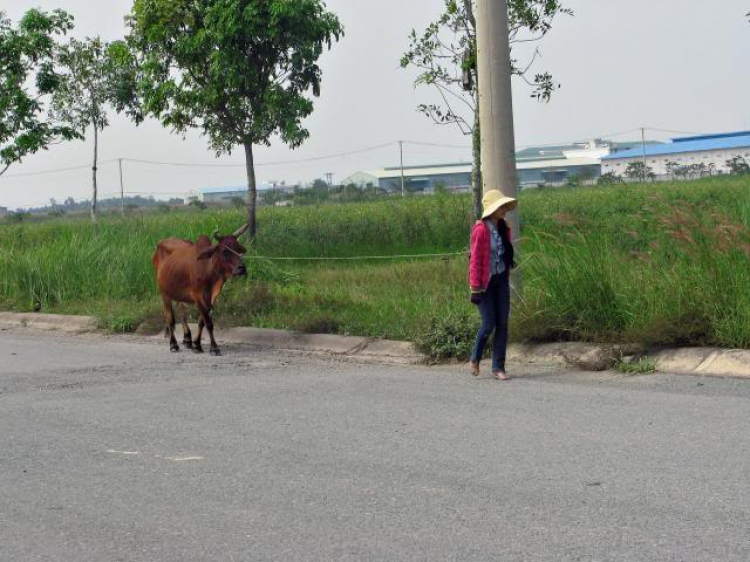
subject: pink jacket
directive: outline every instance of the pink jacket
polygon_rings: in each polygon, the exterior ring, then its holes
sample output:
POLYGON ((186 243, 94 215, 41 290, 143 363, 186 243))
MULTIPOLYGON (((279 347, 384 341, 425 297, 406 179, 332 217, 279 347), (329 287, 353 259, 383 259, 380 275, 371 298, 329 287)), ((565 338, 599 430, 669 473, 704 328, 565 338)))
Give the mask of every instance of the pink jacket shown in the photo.
MULTIPOLYGON (((489 285, 491 274, 491 236, 489 226, 482 220, 478 220, 473 228, 471 236, 471 249, 469 271, 469 283, 473 292, 485 291, 489 285)), ((508 239, 510 239, 510 227, 507 227, 508 239)))

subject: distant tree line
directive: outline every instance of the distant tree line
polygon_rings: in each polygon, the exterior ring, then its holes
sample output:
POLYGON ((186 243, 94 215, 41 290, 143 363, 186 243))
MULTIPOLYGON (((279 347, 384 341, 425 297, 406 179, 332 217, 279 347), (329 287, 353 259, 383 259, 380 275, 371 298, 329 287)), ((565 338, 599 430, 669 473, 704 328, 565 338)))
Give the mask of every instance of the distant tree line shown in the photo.
POLYGON ((338 202, 357 202, 371 200, 388 196, 388 192, 383 189, 371 186, 367 187, 362 187, 352 183, 337 185, 330 185, 322 179, 315 179, 309 188, 295 187, 292 193, 273 189, 263 191, 260 196, 262 205, 274 206, 287 201, 296 206, 313 205, 338 202))
MULTIPOLYGON (((168 200, 157 200, 152 197, 132 196, 128 196, 123 199, 117 198, 113 198, 105 199, 99 202, 99 208, 105 210, 120 210, 123 206, 127 210, 132 210, 138 208, 146 208, 179 206, 184 205, 184 200, 179 198, 172 198, 168 200)), ((84 213, 89 211, 91 207, 91 200, 85 200, 76 201, 71 196, 60 203, 53 199, 51 200, 49 205, 44 206, 19 209, 19 213, 28 213, 38 214, 45 213, 55 215, 63 215, 69 213, 84 213)))

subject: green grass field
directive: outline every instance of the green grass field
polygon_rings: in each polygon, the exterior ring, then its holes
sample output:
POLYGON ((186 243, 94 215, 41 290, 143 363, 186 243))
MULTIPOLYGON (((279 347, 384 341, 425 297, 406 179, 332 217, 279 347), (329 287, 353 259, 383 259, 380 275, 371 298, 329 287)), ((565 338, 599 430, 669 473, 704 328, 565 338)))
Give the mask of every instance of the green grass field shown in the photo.
MULTIPOLYGON (((533 190, 521 194, 523 298, 515 301, 511 319, 512 339, 525 341, 580 340, 666 344, 700 344, 750 348, 750 178, 715 178, 695 182, 533 190)), ((248 258, 251 277, 228 284, 216 313, 217 325, 248 325, 407 339, 447 339, 446 349, 461 347, 477 323, 476 312, 468 300, 467 281, 468 241, 471 224, 469 197, 445 195, 312 207, 260 209, 259 236, 249 254, 267 257, 330 257, 457 252, 464 255, 448 259, 334 262, 281 262, 248 258)), ((242 225, 242 212, 233 209, 102 218, 97 236, 87 221, 58 219, 36 223, 0 226, 0 309, 95 314, 108 329, 128 332, 143 323, 157 328, 162 320, 149 259, 157 241, 170 236, 193 238, 218 228, 227 233, 242 225)))

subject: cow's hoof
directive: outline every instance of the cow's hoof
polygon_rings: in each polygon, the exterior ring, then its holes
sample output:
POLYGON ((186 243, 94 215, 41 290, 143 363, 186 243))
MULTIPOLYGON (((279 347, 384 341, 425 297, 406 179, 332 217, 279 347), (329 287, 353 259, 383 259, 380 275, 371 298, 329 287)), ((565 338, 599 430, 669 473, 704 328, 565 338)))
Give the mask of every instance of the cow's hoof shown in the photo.
POLYGON ((170 350, 172 353, 176 353, 180 351, 180 350, 179 346, 175 344, 170 346, 170 350))
POLYGON ((210 354, 214 356, 221 356, 221 352, 220 352, 219 348, 213 348, 210 350, 210 354))
POLYGON ((199 354, 205 353, 201 345, 195 344, 194 345, 192 349, 193 349, 194 353, 199 354))
POLYGON ((193 345, 192 341, 188 340, 184 340, 183 343, 184 347, 188 349, 192 349, 193 347, 193 345))

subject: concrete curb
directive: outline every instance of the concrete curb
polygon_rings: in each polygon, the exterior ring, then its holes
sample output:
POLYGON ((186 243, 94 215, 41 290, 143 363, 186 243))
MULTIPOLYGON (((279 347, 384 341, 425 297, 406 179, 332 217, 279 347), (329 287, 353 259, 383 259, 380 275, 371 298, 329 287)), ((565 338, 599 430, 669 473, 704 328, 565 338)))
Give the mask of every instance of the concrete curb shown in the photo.
POLYGON ((735 350, 716 348, 681 348, 645 350, 638 346, 571 342, 533 345, 509 345, 509 357, 510 361, 566 365, 576 367, 583 370, 596 371, 610 370, 614 367, 615 359, 631 357, 654 361, 657 372, 672 374, 741 378, 750 378, 750 350, 735 350))
MULTIPOLYGON (((656 362, 657 371, 666 373, 726 377, 750 378, 750 350, 730 350, 714 348, 683 348, 656 350, 644 353, 635 346, 570 342, 545 344, 511 344, 508 349, 508 363, 550 365, 563 367, 572 366, 585 370, 600 371, 611 369, 617 356, 639 356, 656 362)), ((317 334, 304 334, 291 331, 242 327, 216 331, 216 337, 219 342, 246 344, 266 348, 329 354, 369 361, 402 364, 418 364, 427 362, 427 358, 415 350, 412 343, 371 338, 317 334)), ((27 328, 58 331, 71 334, 84 334, 96 331, 98 323, 94 317, 22 313, 0 313, 0 329, 27 328)), ((161 334, 152 337, 162 338, 161 334)))
POLYGON ((0 328, 32 328, 40 330, 52 330, 75 334, 90 333, 98 329, 98 323, 95 318, 87 316, 77 316, 57 315, 33 313, 0 313, 0 328))
POLYGON ((252 345, 264 348, 282 349, 330 354, 406 364, 416 364, 424 362, 425 357, 416 351, 411 343, 370 338, 317 334, 309 334, 297 333, 285 330, 278 330, 251 328, 234 328, 215 332, 218 340, 228 342, 252 345))
POLYGON ((685 348, 683 349, 666 349, 649 354, 648 357, 657 361, 658 371, 669 372, 688 373, 696 375, 704 375, 728 377, 750 378, 750 350, 731 350, 712 348, 685 348))

